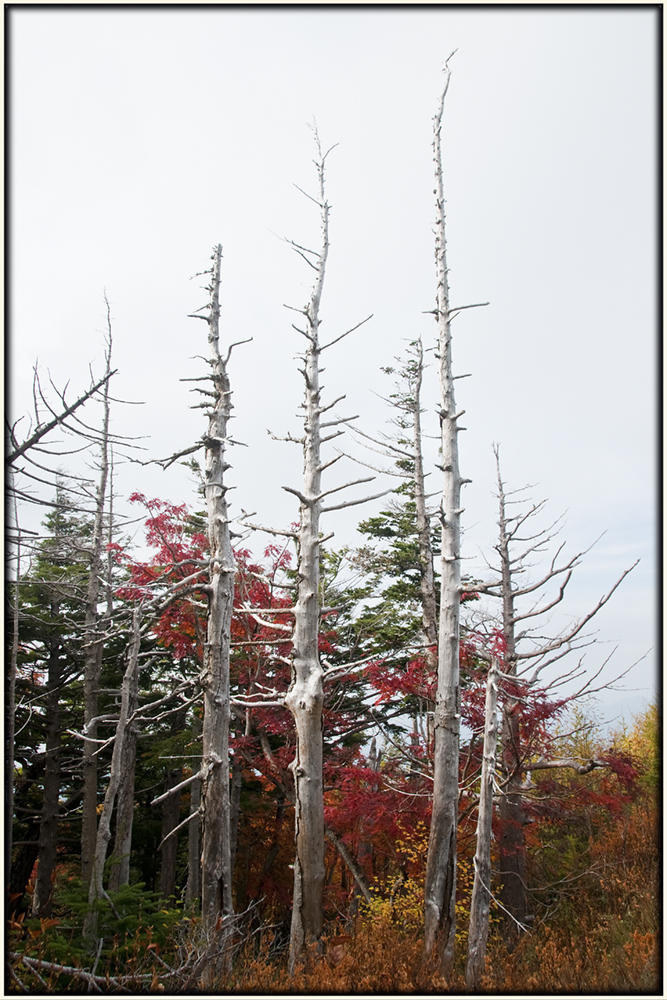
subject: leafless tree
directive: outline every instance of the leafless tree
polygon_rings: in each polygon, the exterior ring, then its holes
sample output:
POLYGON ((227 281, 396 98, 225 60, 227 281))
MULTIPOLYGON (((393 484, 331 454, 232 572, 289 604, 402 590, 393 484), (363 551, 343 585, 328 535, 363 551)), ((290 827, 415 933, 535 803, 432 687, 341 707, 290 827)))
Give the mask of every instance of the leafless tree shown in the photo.
POLYGON ((115 371, 107 367, 104 376, 98 380, 91 379, 91 386, 79 395, 72 403, 68 403, 66 398, 67 386, 63 390, 59 390, 51 383, 57 397, 57 403, 50 402, 42 388, 39 373, 35 367, 33 383, 33 394, 35 401, 35 427, 29 429, 27 437, 22 440, 17 439, 18 420, 7 428, 8 444, 7 464, 14 467, 20 458, 28 458, 30 453, 55 429, 66 426, 69 418, 92 397, 104 391, 115 371), (42 417, 43 408, 50 416, 47 420, 42 417))
POLYGON ((555 692, 564 685, 586 678, 568 697, 572 700, 599 689, 593 686, 608 661, 587 677, 580 658, 574 668, 564 669, 564 658, 594 643, 594 637, 584 631, 586 626, 608 601, 635 564, 621 574, 608 592, 585 614, 559 633, 551 637, 543 635, 545 625, 530 626, 530 622, 543 616, 562 602, 573 573, 588 550, 567 557, 562 554, 566 543, 559 544, 544 572, 534 581, 518 582, 530 569, 530 560, 547 552, 557 534, 559 520, 542 529, 533 528, 533 519, 542 512, 546 501, 530 503, 516 496, 524 490, 507 492, 501 476, 499 449, 494 445, 497 474, 499 535, 495 549, 500 564, 492 567, 494 578, 474 586, 478 592, 500 600, 502 604, 502 632, 504 652, 501 745, 501 771, 499 813, 502 831, 499 846, 501 890, 500 897, 506 916, 506 934, 509 941, 514 941, 527 916, 525 826, 526 822, 524 777, 527 770, 566 767, 581 768, 585 774, 600 762, 574 762, 556 755, 536 760, 522 738, 519 716, 521 697, 511 693, 514 678, 529 689, 538 687, 544 692, 555 692), (551 583, 557 586, 557 593, 551 598, 543 593, 551 583), (516 604, 526 598, 534 600, 532 605, 520 610, 516 604), (519 505, 515 515, 507 510, 510 505, 519 505))
POLYGON ((210 986, 219 970, 233 909, 230 840, 229 748, 230 699, 229 684, 230 631, 233 606, 235 563, 231 545, 225 473, 229 466, 225 458, 232 405, 227 365, 233 345, 229 347, 225 357, 220 352, 220 292, 222 248, 219 243, 214 249, 209 290, 210 300, 205 318, 208 324, 209 376, 208 430, 204 439, 205 453, 205 489, 209 548, 208 576, 206 590, 208 599, 207 630, 201 681, 204 694, 204 710, 202 730, 202 768, 201 811, 203 832, 201 885, 203 930, 208 939, 219 935, 220 947, 217 958, 205 976, 210 986))
MULTIPOLYGON (((81 872, 83 885, 88 889, 93 869, 97 837, 97 762, 96 749, 99 683, 103 649, 103 643, 98 624, 98 605, 101 590, 102 554, 105 541, 105 526, 104 522, 110 462, 110 406, 109 381, 107 377, 103 390, 103 411, 100 441, 99 475, 94 506, 93 530, 90 548, 83 643, 85 651, 83 675, 84 703, 84 731, 86 738, 83 745, 83 802, 81 844, 81 872)), ((105 295, 107 318, 106 375, 111 374, 112 333, 110 307, 105 295)))
POLYGON ((448 59, 445 65, 445 80, 434 122, 433 135, 436 193, 435 253, 437 282, 435 315, 438 326, 438 344, 440 387, 440 421, 443 477, 440 610, 438 656, 438 675, 434 721, 434 769, 433 806, 429 840, 425 886, 425 927, 424 952, 426 959, 435 954, 444 975, 451 971, 454 956, 455 934, 455 908, 458 806, 458 779, 460 708, 459 673, 459 615, 461 591, 460 528, 462 478, 459 471, 458 442, 460 414, 456 409, 452 368, 452 345, 451 320, 456 311, 450 307, 447 264, 441 132, 445 101, 451 77, 448 59))
MULTIPOLYGON (((49 378, 49 386, 45 389, 37 365, 33 374, 33 414, 16 420, 6 428, 7 500, 12 506, 14 517, 7 530, 8 560, 14 564, 16 583, 12 613, 13 629, 12 653, 9 663, 6 739, 6 797, 7 813, 10 818, 13 812, 14 765, 15 691, 20 626, 19 593, 22 577, 22 562, 33 550, 35 533, 21 525, 20 507, 26 505, 57 508, 66 502, 69 508, 77 504, 82 512, 90 512, 87 477, 69 476, 66 485, 53 462, 87 450, 101 443, 104 435, 81 420, 81 411, 89 401, 108 400, 109 382, 114 373, 107 358, 106 371, 100 379, 90 377, 90 385, 71 402, 67 398, 68 386, 61 390, 49 378), (22 420, 28 420, 28 428, 21 437, 19 428, 22 420), (44 487, 56 495, 52 502, 44 497, 44 487), (62 440, 54 440, 54 432, 60 433, 62 440), (68 439, 71 445, 62 444, 68 439)), ((40 910, 47 905, 50 894, 45 883, 49 868, 48 857, 42 867, 42 876, 34 903, 40 910)), ((59 686, 56 679, 48 686, 52 705, 48 715, 51 731, 54 725, 53 710, 59 686)), ((57 759, 54 742, 56 738, 52 732, 51 746, 45 760, 54 776, 57 759)), ((11 870, 11 832, 6 840, 7 872, 11 870)), ((44 826, 44 854, 51 853, 51 836, 44 826)), ((51 805, 43 803, 43 825, 50 822, 51 805)), ((48 781, 45 787, 51 788, 54 781, 48 781)))
MULTIPOLYGON (((319 654, 319 633, 321 608, 320 577, 321 544, 333 535, 320 535, 320 515, 381 497, 386 491, 363 498, 324 504, 326 498, 356 485, 369 482, 376 477, 364 477, 323 491, 321 474, 341 458, 342 453, 324 462, 321 453, 322 445, 344 434, 343 428, 357 417, 321 418, 346 397, 342 396, 325 405, 321 400, 320 369, 322 353, 365 324, 370 316, 323 344, 320 340, 320 308, 329 252, 329 222, 330 208, 325 189, 325 166, 333 147, 323 152, 318 133, 314 127, 318 195, 305 195, 320 209, 321 241, 317 251, 288 240, 291 247, 316 274, 308 304, 302 308, 286 307, 300 314, 302 324, 292 326, 306 341, 301 372, 305 382, 303 436, 282 439, 303 447, 304 475, 301 490, 290 486, 282 487, 300 500, 299 530, 295 531, 263 528, 246 520, 247 526, 294 539, 297 548, 296 599, 292 609, 280 608, 280 614, 292 613, 295 626, 272 625, 292 633, 291 682, 286 695, 276 691, 265 694, 263 705, 285 705, 294 717, 296 732, 296 754, 291 766, 294 779, 295 835, 294 889, 289 954, 289 970, 306 958, 310 947, 318 944, 322 930, 322 891, 324 880, 324 820, 322 767, 323 757, 322 712, 325 680, 359 666, 356 662, 343 668, 330 666, 319 654)), ((259 704, 258 700, 237 698, 236 704, 243 707, 259 704)), ((256 621, 267 624, 251 610, 256 621)))

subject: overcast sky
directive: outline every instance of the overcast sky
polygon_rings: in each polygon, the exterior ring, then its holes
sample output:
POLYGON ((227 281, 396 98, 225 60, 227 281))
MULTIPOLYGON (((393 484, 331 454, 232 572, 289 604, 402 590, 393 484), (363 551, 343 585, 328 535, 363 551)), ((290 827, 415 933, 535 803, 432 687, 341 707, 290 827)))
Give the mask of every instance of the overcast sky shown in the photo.
MULTIPOLYGON (((114 314, 114 395, 145 404, 115 408, 114 429, 146 436, 147 456, 162 457, 189 445, 203 432, 205 420, 180 378, 201 374, 207 328, 186 315, 205 301, 194 274, 207 266, 212 243, 223 243, 223 336, 254 341, 234 352, 231 366, 236 420, 233 432, 249 446, 232 451, 233 500, 269 525, 284 526, 298 516, 294 500, 280 486, 298 481, 302 459, 293 445, 272 442, 265 431, 297 432, 302 386, 293 355, 302 348, 283 303, 304 305, 313 273, 285 246, 284 236, 312 246, 319 234, 318 210, 294 188, 314 189, 311 121, 316 117, 324 145, 340 143, 329 160, 328 193, 332 205, 330 262, 322 309, 324 335, 334 336, 372 312, 372 321, 329 353, 324 381, 331 398, 347 392, 343 413, 358 413, 368 433, 382 432, 390 415, 378 396, 390 387, 380 370, 418 334, 432 347, 434 287, 431 129, 446 56, 456 48, 444 130, 450 284, 453 305, 489 300, 490 307, 464 313, 455 321, 454 370, 473 376, 457 383, 457 402, 467 411, 460 458, 466 487, 464 571, 479 572, 495 533, 493 442, 500 442, 507 485, 531 484, 554 516, 568 510, 563 537, 572 553, 607 532, 584 563, 553 628, 586 611, 637 557, 642 561, 598 620, 601 648, 589 654, 591 669, 618 644, 611 673, 654 648, 625 684, 633 690, 600 696, 600 712, 608 719, 641 710, 653 696, 656 664, 657 231, 658 8, 506 8, 49 9, 24 6, 10 11, 10 388, 13 413, 28 412, 31 370, 36 358, 58 383, 85 386, 89 363, 102 372, 105 288, 114 314)), ((198 503, 190 472, 125 466, 117 475, 121 498, 136 489, 177 502, 198 503)), ((356 520, 382 505, 327 515, 337 544, 354 544, 356 520)), ((435 371, 427 379, 428 430, 434 433, 435 371)), ((330 484, 357 477, 349 465, 330 484)))

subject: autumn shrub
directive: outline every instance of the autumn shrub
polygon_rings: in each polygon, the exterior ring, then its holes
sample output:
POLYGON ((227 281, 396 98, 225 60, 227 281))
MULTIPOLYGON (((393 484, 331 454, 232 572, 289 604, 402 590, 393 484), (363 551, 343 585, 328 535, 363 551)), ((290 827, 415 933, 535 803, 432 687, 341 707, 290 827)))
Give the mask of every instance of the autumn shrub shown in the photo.
POLYGON ((656 802, 646 795, 641 795, 622 815, 606 824, 590 842, 584 860, 587 866, 576 880, 567 881, 559 887, 564 897, 509 955, 500 937, 491 937, 484 989, 497 992, 556 993, 578 992, 613 993, 659 992, 659 914, 658 910, 659 858, 656 802))

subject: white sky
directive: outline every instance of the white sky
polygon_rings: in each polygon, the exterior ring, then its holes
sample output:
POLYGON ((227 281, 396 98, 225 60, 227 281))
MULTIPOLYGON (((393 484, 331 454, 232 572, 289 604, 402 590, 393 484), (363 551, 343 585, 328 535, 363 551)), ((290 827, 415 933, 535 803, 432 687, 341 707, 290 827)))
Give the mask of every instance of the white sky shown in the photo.
MULTIPOLYGON (((312 274, 281 240, 282 235, 313 246, 319 235, 318 211, 293 188, 313 189, 311 119, 316 116, 324 144, 341 143, 330 159, 331 254, 323 307, 323 335, 335 335, 372 312, 375 318, 326 357, 329 398, 348 392, 342 412, 362 414, 361 427, 376 434, 390 415, 375 394, 390 387, 379 371, 418 333, 432 346, 434 286, 431 126, 447 54, 458 47, 446 109, 445 142, 449 264, 453 305, 490 300, 490 307, 465 313, 455 323, 454 368, 474 375, 456 384, 468 431, 461 438, 461 472, 474 483, 466 488, 466 570, 474 571, 495 533, 493 441, 501 442, 507 485, 537 484, 532 495, 549 498, 553 516, 569 509, 564 536, 573 552, 607 531, 572 583, 566 615, 582 614, 638 556, 643 560, 598 621, 602 646, 588 657, 592 668, 618 642, 614 664, 619 671, 656 644, 657 280, 657 11, 645 9, 423 9, 32 9, 10 11, 10 382, 12 410, 26 413, 34 358, 60 383, 85 386, 89 361, 102 371, 105 287, 111 300, 114 324, 114 395, 146 404, 115 409, 115 430, 148 436, 149 456, 163 457, 192 443, 206 424, 179 377, 200 375, 207 327, 185 316, 206 299, 190 276, 206 267, 212 243, 223 242, 223 333, 232 340, 255 338, 231 359, 237 436, 250 446, 232 451, 234 499, 269 524, 282 527, 298 516, 294 499, 280 490, 300 477, 301 459, 295 446, 271 442, 265 431, 295 432, 302 387, 293 356, 302 348, 283 303, 302 306, 307 298, 312 274)), ((125 468, 117 486, 124 497, 135 489, 179 502, 197 503, 188 471, 125 468)), ((633 690, 600 697, 605 718, 640 711, 654 694, 656 653, 626 682, 633 690)), ((355 542, 354 525, 382 503, 328 516, 338 544, 355 542)), ((351 466, 329 481, 333 485, 360 474, 351 466)), ((428 388, 432 432, 435 372, 428 388)))

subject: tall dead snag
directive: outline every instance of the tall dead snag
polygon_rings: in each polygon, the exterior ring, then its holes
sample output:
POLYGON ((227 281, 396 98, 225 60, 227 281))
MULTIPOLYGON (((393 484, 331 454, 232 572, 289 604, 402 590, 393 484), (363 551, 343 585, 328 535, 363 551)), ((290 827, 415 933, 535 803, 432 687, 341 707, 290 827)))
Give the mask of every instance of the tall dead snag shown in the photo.
POLYGON ((346 424, 355 417, 321 420, 322 414, 332 409, 340 399, 322 406, 320 391, 320 358, 323 351, 360 327, 366 319, 324 345, 319 342, 320 307, 329 249, 329 206, 325 193, 325 164, 332 147, 323 154, 316 129, 318 197, 311 199, 319 205, 321 222, 321 245, 319 251, 309 250, 292 242, 292 246, 317 274, 306 308, 295 310, 303 316, 304 327, 294 327, 306 340, 302 372, 305 384, 303 437, 295 440, 303 446, 304 474, 302 489, 283 487, 300 501, 300 520, 297 536, 297 588, 292 639, 291 682, 284 703, 294 717, 296 730, 296 754, 291 766, 295 785, 295 839, 294 888, 289 957, 290 971, 305 957, 309 946, 318 942, 322 932, 322 892, 325 874, 324 860, 323 755, 322 718, 324 669, 319 654, 320 591, 320 517, 322 513, 364 502, 374 497, 322 506, 323 498, 374 477, 366 477, 323 492, 321 488, 321 472, 338 459, 322 462, 321 445, 343 433, 340 429, 322 436, 322 429, 346 424))
POLYGON ((102 567, 102 553, 104 542, 104 516, 109 472, 110 442, 109 434, 110 412, 109 379, 111 372, 111 356, 112 344, 110 306, 105 296, 107 315, 106 379, 103 390, 103 414, 100 438, 100 468, 96 494, 85 610, 84 643, 85 655, 83 675, 84 710, 83 775, 83 799, 81 845, 81 870, 83 886, 88 889, 93 868, 97 836, 97 793, 98 775, 96 749, 99 683, 103 649, 103 641, 99 635, 98 618, 98 602, 100 598, 102 567))
POLYGON ((456 411, 452 365, 451 319, 455 310, 450 309, 446 251, 445 216, 441 139, 442 119, 451 73, 446 63, 444 85, 434 123, 433 145, 436 189, 435 255, 437 279, 436 310, 440 384, 440 417, 442 464, 444 478, 441 511, 442 528, 438 674, 434 720, 434 770, 433 807, 429 841, 425 887, 425 958, 436 953, 443 974, 449 974, 454 957, 457 836, 460 696, 459 685, 459 623, 461 586, 460 553, 461 478, 459 470, 458 439, 460 413, 456 411))
MULTIPOLYGON (((230 843, 229 746, 230 697, 229 682, 230 634, 233 603, 235 565, 231 544, 224 472, 229 468, 225 455, 232 406, 230 385, 227 369, 231 346, 224 359, 220 352, 219 338, 221 261, 222 249, 218 244, 214 249, 210 288, 210 301, 207 314, 210 375, 213 395, 208 410, 208 430, 204 438, 205 454, 205 487, 209 548, 207 592, 208 600, 207 632, 202 677, 204 708, 202 731, 202 787, 201 791, 202 839, 202 867, 201 882, 203 931, 210 940, 216 934, 220 935, 220 956, 223 952, 230 918, 233 914, 230 843)), ((214 961, 207 972, 207 984, 211 986, 221 966, 214 961)))
MULTIPOLYGON (((525 579, 531 557, 544 553, 557 534, 558 520, 544 529, 533 529, 531 519, 541 512, 546 502, 526 503, 519 498, 508 499, 501 473, 498 447, 494 446, 497 471, 499 535, 495 550, 499 558, 499 567, 493 567, 495 578, 474 587, 479 592, 502 601, 502 629, 504 652, 504 672, 500 762, 502 792, 498 809, 501 831, 499 839, 500 897, 504 912, 504 932, 508 944, 513 945, 527 920, 526 847, 524 828, 527 822, 525 772, 550 768, 573 767, 585 773, 601 763, 593 761, 580 765, 567 759, 536 759, 522 732, 519 716, 523 699, 538 682, 543 694, 583 676, 581 662, 550 680, 543 679, 544 672, 570 654, 591 644, 594 639, 583 633, 585 626, 607 602, 621 582, 636 564, 624 571, 611 588, 588 613, 553 638, 544 635, 544 623, 530 628, 529 621, 541 617, 562 602, 571 577, 586 552, 560 559, 564 544, 560 543, 545 572, 532 583, 525 579), (559 586, 555 597, 539 596, 549 584, 559 586), (517 602, 528 597, 535 602, 527 610, 517 609, 517 602), (508 504, 520 505, 518 513, 509 514, 508 504), (516 583, 521 574, 522 584, 516 583)), ((599 689, 591 686, 606 665, 607 660, 567 700, 572 700, 599 689)))
POLYGON ((290 971, 304 955, 309 944, 319 941, 322 929, 322 892, 324 880, 324 825, 322 759, 323 748, 322 735, 323 673, 319 659, 320 575, 321 455, 321 412, 319 376, 319 312, 329 248, 329 205, 326 200, 324 183, 326 154, 322 155, 318 140, 318 173, 322 236, 321 249, 315 260, 316 277, 309 302, 304 311, 306 347, 302 372, 305 381, 303 454, 304 458, 303 493, 296 492, 300 502, 300 518, 298 540, 297 598, 294 609, 294 620, 291 682, 285 703, 294 718, 297 734, 296 755, 292 764, 295 786, 295 840, 294 885, 289 960, 290 971))
POLYGON ((499 727, 497 710, 498 704, 499 666, 497 658, 493 656, 487 676, 483 752, 476 838, 476 852, 474 858, 474 881, 471 901, 467 958, 465 976, 467 989, 477 992, 484 969, 489 921, 491 873, 491 840, 496 757, 499 727))

